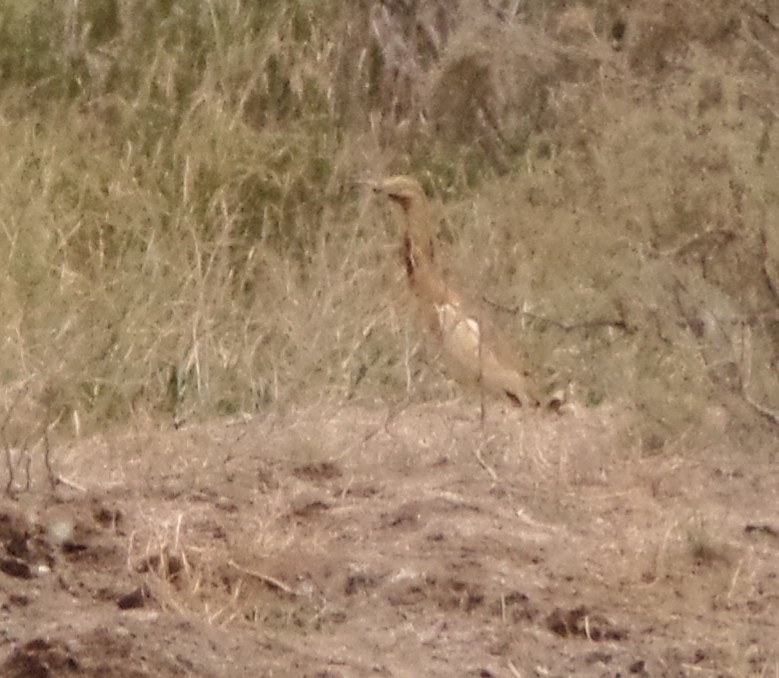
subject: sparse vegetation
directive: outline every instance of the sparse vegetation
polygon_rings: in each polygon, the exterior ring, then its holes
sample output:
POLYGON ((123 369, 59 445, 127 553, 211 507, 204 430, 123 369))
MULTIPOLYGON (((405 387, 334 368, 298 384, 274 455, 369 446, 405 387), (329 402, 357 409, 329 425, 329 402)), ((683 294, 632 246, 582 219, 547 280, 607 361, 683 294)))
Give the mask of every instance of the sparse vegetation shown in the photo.
POLYGON ((776 427, 779 423, 779 145, 779 13, 771 2, 564 0, 204 0, 0 0, 0 463, 5 501, 0 510, 0 674, 152 676, 361 675, 778 675, 776 427), (390 211, 354 180, 413 174, 431 197, 440 266, 484 306, 546 393, 567 386, 573 412, 563 416, 490 406, 479 423, 475 401, 442 401, 454 391, 405 313, 409 300, 390 211))
POLYGON ((726 676, 773 676, 779 664, 775 622, 779 608, 775 506, 779 498, 772 448, 734 456, 722 440, 703 455, 669 451, 654 457, 629 453, 620 444, 631 423, 621 407, 605 405, 565 417, 541 417, 527 410, 492 408, 484 431, 473 403, 452 400, 404 406, 390 419, 383 407, 330 403, 276 410, 243 422, 214 421, 172 428, 126 426, 64 446, 56 458, 56 471, 84 485, 40 492, 42 469, 34 467, 33 491, 0 506, 0 581, 6 601, 0 615, 8 636, 0 642, 0 675, 15 678, 56 672, 58 656, 65 675, 174 678, 182 675, 223 677, 296 674, 376 675, 681 675, 704 672, 726 676), (473 451, 484 450, 482 468, 473 451))
POLYGON ((778 416, 779 259, 776 121, 779 110, 779 19, 754 5, 688 0, 659 8, 648 1, 626 8, 607 0, 594 0, 571 7, 558 3, 402 3, 125 1, 0 4, 0 235, 4 446, 28 445, 31 429, 56 423, 87 432, 147 411, 175 418, 248 412, 318 396, 396 399, 410 385, 421 399, 440 391, 442 379, 420 358, 417 343, 395 311, 403 292, 386 215, 349 183, 356 177, 399 171, 416 174, 442 203, 441 245, 495 307, 502 322, 545 379, 572 385, 574 400, 587 404, 624 401, 637 405, 640 438, 652 450, 710 423, 712 407, 735 423, 756 415, 778 416))

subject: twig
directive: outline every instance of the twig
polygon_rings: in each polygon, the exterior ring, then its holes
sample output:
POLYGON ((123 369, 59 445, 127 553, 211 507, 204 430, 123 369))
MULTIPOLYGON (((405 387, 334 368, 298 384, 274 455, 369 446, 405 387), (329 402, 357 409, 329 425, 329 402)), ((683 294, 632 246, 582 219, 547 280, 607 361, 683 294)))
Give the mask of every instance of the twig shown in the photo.
POLYGON ((14 474, 13 457, 11 449, 9 445, 6 443, 4 444, 6 465, 8 472, 8 481, 5 487, 5 495, 11 495, 14 483, 14 474))
POLYGON ((400 405, 394 407, 390 406, 385 421, 372 429, 367 433, 358 441, 354 443, 338 456, 334 457, 335 462, 343 459, 372 439, 378 434, 383 431, 389 434, 389 426, 409 405, 411 399, 405 398, 400 405))
POLYGON ((5 452, 6 464, 9 476, 5 489, 5 494, 8 495, 12 494, 15 479, 13 459, 13 456, 10 444, 7 439, 5 434, 6 428, 13 412, 20 400, 22 396, 26 394, 28 387, 25 386, 22 392, 16 397, 11 405, 6 412, 5 416, 0 427, 0 438, 2 441, 5 452))
POLYGON ((180 544, 181 530, 183 519, 183 513, 179 513, 177 517, 175 533, 174 540, 174 546, 173 548, 174 552, 178 552, 180 548, 180 544))
POLYGON ((43 434, 44 444, 44 463, 52 489, 57 485, 57 477, 52 468, 50 456, 50 445, 48 433, 48 427, 46 427, 43 434))
POLYGON ((32 461, 32 457, 29 452, 30 451, 25 450, 24 455, 25 466, 24 467, 26 481, 25 484, 25 492, 30 492, 32 482, 31 475, 32 461))
POLYGON ((773 310, 769 311, 741 316, 732 316, 723 320, 733 325, 739 324, 752 326, 765 321, 779 321, 779 310, 773 310))
POLYGON ((763 261, 763 273, 770 291, 774 294, 775 299, 779 299, 779 291, 769 268, 769 260, 767 235, 764 229, 761 233, 762 246, 765 253, 763 261))
POLYGON ((529 312, 530 311, 522 311, 520 306, 508 307, 485 296, 482 296, 483 301, 496 310, 513 315, 521 314, 524 317, 534 320, 547 323, 559 328, 566 332, 581 329, 614 328, 629 332, 635 331, 633 327, 629 326, 625 320, 621 319, 610 320, 606 319, 602 319, 579 322, 568 323, 529 312))
POLYGON ((770 420, 775 424, 779 424, 779 411, 768 408, 759 403, 744 390, 744 397, 747 402, 762 415, 770 420))
POLYGON ((483 445, 479 445, 478 447, 474 449, 474 455, 479 463, 489 474, 496 483, 499 479, 499 476, 484 460, 481 453, 483 445))
POLYGON ((274 577, 245 568, 239 565, 232 560, 228 560, 228 565, 245 574, 256 578, 264 582, 273 587, 293 596, 299 596, 299 593, 274 577))
POLYGON ((749 11, 766 25, 775 30, 779 30, 779 25, 773 21, 767 9, 763 11, 754 6, 754 3, 750 2, 746 2, 745 5, 749 11))
MULTIPOLYGON (((768 60, 774 63, 774 65, 779 65, 779 58, 775 55, 761 42, 757 39, 750 35, 745 35, 746 39, 754 46, 760 50, 766 56, 768 60)), ((770 107, 766 107, 770 110, 770 107)))
MULTIPOLYGON (((608 328, 617 329, 630 333, 635 332, 635 327, 630 326, 625 320, 594 320, 568 323, 543 316, 524 311, 520 311, 519 307, 506 307, 484 297, 485 302, 500 311, 512 314, 520 313, 525 317, 552 325, 561 329, 566 332, 577 330, 608 328)), ((745 315, 736 315, 719 319, 724 323, 728 323, 732 325, 754 325, 767 321, 779 321, 779 309, 745 315)), ((679 327, 689 328, 698 323, 703 324, 703 320, 694 317, 681 320, 676 323, 679 327)))
POLYGON ((85 493, 87 492, 87 488, 74 482, 63 476, 59 475, 55 475, 52 480, 54 484, 62 484, 75 490, 85 493))
POLYGON ((728 592, 726 600, 728 605, 729 605, 733 594, 743 565, 744 559, 742 559, 736 568, 733 576, 731 582, 728 592))
POLYGON ((779 411, 774 410, 759 403, 750 395, 748 391, 751 378, 752 352, 751 331, 750 326, 744 325, 744 355, 743 359, 745 364, 742 373, 742 393, 745 400, 749 404, 762 415, 770 420, 775 424, 779 424, 779 411))

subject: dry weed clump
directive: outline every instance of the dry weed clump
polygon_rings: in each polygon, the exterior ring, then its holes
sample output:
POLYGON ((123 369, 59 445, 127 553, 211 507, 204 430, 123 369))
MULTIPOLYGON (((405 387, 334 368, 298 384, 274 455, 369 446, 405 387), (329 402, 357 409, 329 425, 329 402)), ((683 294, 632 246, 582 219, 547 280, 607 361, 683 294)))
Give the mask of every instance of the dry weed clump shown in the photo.
POLYGON ((603 0, 563 6, 555 3, 391 3, 349 6, 307 1, 261 3, 77 2, 56 7, 0 5, 0 244, 3 344, 0 371, 6 389, 34 382, 30 398, 47 416, 83 432, 148 410, 179 421, 195 415, 249 412, 311 396, 391 398, 414 387, 419 398, 444 392, 444 382, 417 349, 418 339, 396 312, 403 298, 392 257, 395 240, 349 182, 368 173, 413 172, 443 204, 438 239, 512 334, 521 327, 529 358, 588 405, 628 398, 647 414, 643 435, 651 449, 701 424, 711 407, 726 407, 737 420, 753 410, 778 420, 776 304, 779 299, 775 121, 779 108, 777 19, 751 5, 738 9, 691 0, 658 9, 648 1, 625 7, 603 0))
POLYGON ((283 509, 270 502, 264 506, 261 519, 255 518, 238 526, 229 521, 228 528, 211 514, 206 500, 201 514, 197 509, 173 514, 164 506, 150 512, 146 526, 130 535, 127 559, 127 569, 142 576, 142 584, 117 602, 120 607, 143 607, 148 599, 153 599, 165 609, 171 609, 186 617, 201 619, 212 625, 226 626, 236 621, 259 625, 274 630, 318 624, 318 610, 324 603, 314 597, 310 582, 285 581, 277 562, 294 538, 295 529, 282 531, 284 516, 275 512, 290 510, 289 503, 284 503, 283 509))

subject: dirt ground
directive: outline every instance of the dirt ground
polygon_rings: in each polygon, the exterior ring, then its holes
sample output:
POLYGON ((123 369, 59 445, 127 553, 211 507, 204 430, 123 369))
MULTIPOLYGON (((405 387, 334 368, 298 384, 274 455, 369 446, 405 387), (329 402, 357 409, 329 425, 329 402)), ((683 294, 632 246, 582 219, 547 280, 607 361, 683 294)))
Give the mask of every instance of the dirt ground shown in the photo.
POLYGON ((726 413, 713 407, 704 433, 651 452, 632 436, 629 409, 575 409, 562 415, 489 408, 482 427, 473 401, 401 407, 310 406, 251 420, 186 425, 175 431, 144 424, 77 443, 52 445, 50 466, 68 483, 49 488, 40 450, 32 450, 31 489, 26 489, 25 458, 15 460, 15 490, 0 503, 0 675, 10 678, 49 676, 100 677, 259 676, 779 676, 779 474, 771 445, 734 444, 726 413))

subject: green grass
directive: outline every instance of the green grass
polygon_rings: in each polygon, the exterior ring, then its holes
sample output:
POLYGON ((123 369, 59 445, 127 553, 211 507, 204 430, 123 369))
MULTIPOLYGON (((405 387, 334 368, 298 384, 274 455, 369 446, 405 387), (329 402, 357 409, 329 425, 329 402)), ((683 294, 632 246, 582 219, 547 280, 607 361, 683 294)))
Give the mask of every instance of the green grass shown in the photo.
POLYGON ((574 399, 588 405, 621 400, 635 405, 651 448, 699 426, 710 406, 724 404, 736 419, 750 416, 741 391, 747 371, 754 400, 779 410, 779 324, 771 315, 779 299, 779 200, 776 132, 779 49, 761 17, 692 0, 655 12, 595 0, 567 13, 544 3, 527 3, 516 17, 497 16, 480 3, 463 1, 460 13, 419 7, 417 17, 331 2, 117 1, 26 4, 0 0, 0 282, 3 350, 0 359, 8 446, 14 426, 77 421, 84 432, 127 420, 142 411, 175 418, 253 412, 278 404, 329 397, 399 399, 410 381, 418 399, 441 393, 442 381, 407 317, 395 235, 384 207, 372 202, 351 182, 362 176, 402 171, 417 174, 441 205, 440 247, 468 291, 493 301, 497 319, 549 383, 570 384, 574 399), (744 326, 750 328, 751 372, 745 362, 744 326))

